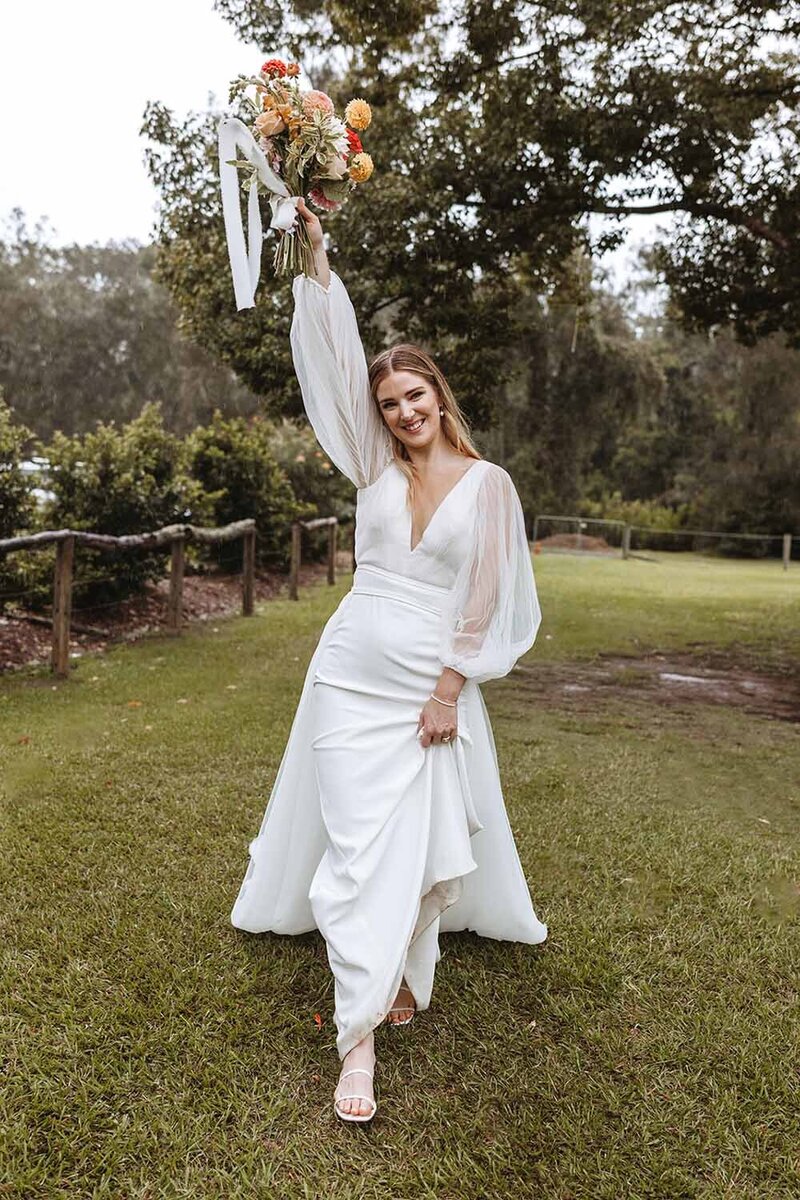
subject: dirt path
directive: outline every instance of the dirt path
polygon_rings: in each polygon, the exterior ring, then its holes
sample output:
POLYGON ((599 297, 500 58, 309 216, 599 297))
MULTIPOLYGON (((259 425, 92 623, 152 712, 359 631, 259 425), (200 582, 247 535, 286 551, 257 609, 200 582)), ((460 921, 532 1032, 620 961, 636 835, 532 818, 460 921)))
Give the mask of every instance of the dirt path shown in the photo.
POLYGON ((684 710, 697 702, 742 709, 769 718, 800 723, 800 667, 794 663, 779 674, 754 670, 733 654, 699 647, 696 653, 653 654, 641 656, 602 655, 594 661, 578 663, 534 663, 519 665, 514 672, 514 679, 533 701, 569 707, 573 711, 593 711, 598 701, 618 699, 630 705, 640 702, 684 710))

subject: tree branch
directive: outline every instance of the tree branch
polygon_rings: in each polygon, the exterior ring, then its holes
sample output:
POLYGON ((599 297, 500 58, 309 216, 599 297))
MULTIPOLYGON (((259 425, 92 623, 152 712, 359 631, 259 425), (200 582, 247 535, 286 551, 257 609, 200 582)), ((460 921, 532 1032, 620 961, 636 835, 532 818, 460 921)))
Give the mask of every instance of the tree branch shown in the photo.
POLYGON ((584 211, 606 215, 652 215, 671 212, 684 212, 694 216, 713 217, 746 229, 754 236, 770 242, 783 251, 789 251, 791 244, 791 240, 778 231, 771 228, 766 222, 735 207, 727 207, 723 205, 704 205, 678 200, 668 203, 645 205, 615 205, 595 203, 584 211))

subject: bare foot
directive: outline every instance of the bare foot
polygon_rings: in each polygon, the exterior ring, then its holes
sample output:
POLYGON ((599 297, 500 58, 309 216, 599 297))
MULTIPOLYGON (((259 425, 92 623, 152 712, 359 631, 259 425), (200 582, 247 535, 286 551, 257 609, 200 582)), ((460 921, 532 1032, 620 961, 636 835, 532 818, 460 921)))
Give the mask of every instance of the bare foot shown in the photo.
POLYGON ((404 1023, 412 1019, 416 1010, 413 994, 403 980, 392 1005, 392 1011, 386 1016, 387 1023, 392 1024, 404 1023))
POLYGON ((374 1094, 372 1080, 370 1076, 374 1070, 375 1060, 373 1032, 369 1034, 343 1058, 341 1074, 359 1068, 364 1068, 342 1080, 341 1076, 335 1094, 338 1109, 345 1114, 357 1116, 369 1116, 374 1108, 374 1094))

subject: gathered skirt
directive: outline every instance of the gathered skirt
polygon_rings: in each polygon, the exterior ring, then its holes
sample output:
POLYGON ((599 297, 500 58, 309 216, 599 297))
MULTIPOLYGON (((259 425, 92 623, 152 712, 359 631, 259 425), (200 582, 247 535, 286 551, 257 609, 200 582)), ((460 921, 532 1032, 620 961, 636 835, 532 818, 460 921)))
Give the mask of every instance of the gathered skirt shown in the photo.
POLYGON ((430 1005, 441 928, 473 928, 490 936, 542 942, 548 932, 534 914, 505 813, 491 733, 478 687, 467 681, 458 702, 458 736, 450 743, 423 748, 417 736, 419 714, 442 672, 437 653, 446 590, 374 567, 358 567, 351 589, 327 626, 311 664, 290 740, 259 837, 251 845, 251 862, 231 918, 239 928, 298 932, 304 923, 321 930, 335 982, 335 1018, 340 1058, 384 1020, 404 977, 420 1012, 430 1005), (310 914, 300 917, 301 898, 287 899, 293 861, 301 876, 313 868, 306 894, 310 914), (481 863, 473 848, 483 840, 489 867, 470 897, 464 894, 481 863), (287 799, 293 785, 295 806, 319 818, 303 831, 287 799), (456 915, 466 899, 463 915, 444 926, 448 911, 456 915), (472 798, 476 783, 482 790, 482 807, 472 798), (479 746, 473 745, 473 722, 479 746))
POLYGON ((460 740, 469 735, 463 722, 455 742, 423 748, 417 736, 419 715, 440 674, 437 657, 439 631, 438 590, 406 578, 386 580, 373 569, 363 569, 355 581, 347 611, 317 662, 314 679, 313 758, 328 845, 311 884, 309 897, 318 928, 323 932, 335 981, 337 1042, 341 1056, 368 1034, 387 1014, 404 976, 420 1011, 429 1006, 438 951, 438 917, 461 896, 463 877, 477 868, 470 848, 470 836, 481 828, 470 801, 460 740))

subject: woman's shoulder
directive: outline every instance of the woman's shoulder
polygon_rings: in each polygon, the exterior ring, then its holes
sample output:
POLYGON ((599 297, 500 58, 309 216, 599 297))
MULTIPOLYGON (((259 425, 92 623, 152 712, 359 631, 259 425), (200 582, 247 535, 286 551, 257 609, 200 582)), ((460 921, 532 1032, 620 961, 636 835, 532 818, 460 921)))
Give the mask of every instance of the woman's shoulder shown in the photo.
POLYGON ((502 466, 487 459, 480 459, 476 464, 477 469, 480 465, 479 478, 487 487, 497 490, 506 491, 515 487, 510 475, 502 466))

